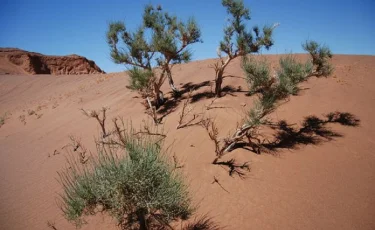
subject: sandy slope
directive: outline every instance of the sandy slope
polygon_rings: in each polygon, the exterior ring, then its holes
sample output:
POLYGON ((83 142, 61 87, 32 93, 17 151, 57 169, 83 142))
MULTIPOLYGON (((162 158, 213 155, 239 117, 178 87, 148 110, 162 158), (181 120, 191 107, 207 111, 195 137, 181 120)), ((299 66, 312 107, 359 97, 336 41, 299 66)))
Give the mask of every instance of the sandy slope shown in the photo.
MULTIPOLYGON (((243 149, 238 149, 226 156, 236 158, 239 162, 250 161, 251 171, 245 180, 230 177, 225 169, 210 164, 214 156, 214 147, 204 129, 197 126, 175 130, 181 105, 165 118, 164 127, 168 134, 166 145, 173 144, 173 151, 185 164, 184 170, 200 214, 207 213, 226 229, 375 229, 375 124, 373 120, 375 116, 375 56, 337 56, 333 59, 336 70, 332 78, 311 79, 302 85, 305 90, 277 109, 271 116, 274 121, 286 119, 288 123, 299 123, 308 115, 322 116, 332 111, 349 112, 360 118, 360 127, 347 127, 330 123, 329 128, 343 136, 317 145, 301 145, 295 150, 279 150, 276 155, 264 154, 258 155, 243 149), (228 192, 212 183, 214 175, 228 192)), ((74 229, 73 225, 66 222, 56 204, 56 199, 61 188, 57 181, 56 171, 64 167, 66 153, 61 148, 69 143, 69 134, 80 137, 88 149, 94 150, 93 139, 100 132, 96 122, 83 116, 79 109, 98 109, 104 106, 110 107, 109 117, 121 116, 138 124, 147 117, 137 95, 126 88, 127 80, 123 73, 102 75, 60 76, 41 75, 33 76, 20 76, 6 75, 0 76, 0 113, 8 113, 8 118, 0 129, 0 217, 1 229, 47 229, 47 221, 55 222, 57 229, 74 229), (34 110, 37 115, 28 115, 28 110, 34 110), (24 114, 26 125, 19 118, 24 114), (60 154, 52 155, 56 149, 60 154)), ((207 115, 215 118, 222 137, 233 131, 243 112, 251 106, 253 99, 242 92, 235 92, 215 101, 214 105, 228 107, 209 110, 207 115)), ((213 79, 213 70, 207 67, 214 60, 205 60, 174 67, 176 85, 197 84, 213 79)), ((116 229, 107 216, 99 214, 89 218, 89 224, 82 229, 116 229)), ((226 78, 224 84, 247 89, 243 79, 237 78, 226 78)), ((237 60, 229 66, 227 73, 236 76, 243 76, 237 60)), ((201 112, 211 100, 203 98, 193 104, 195 111, 201 112)), ((195 95, 210 90, 210 86, 204 86, 196 90, 195 95)), ((272 61, 276 60, 276 56, 268 56, 272 61)))

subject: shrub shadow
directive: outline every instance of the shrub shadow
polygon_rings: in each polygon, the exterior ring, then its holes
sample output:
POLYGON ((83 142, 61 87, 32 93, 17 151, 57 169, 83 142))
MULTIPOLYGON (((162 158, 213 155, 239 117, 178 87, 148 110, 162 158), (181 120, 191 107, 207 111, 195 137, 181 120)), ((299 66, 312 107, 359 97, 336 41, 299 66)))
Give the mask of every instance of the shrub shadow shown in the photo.
MULTIPOLYGON (((173 94, 173 92, 169 92, 173 95, 167 99, 163 105, 158 109, 157 113, 160 114, 168 114, 172 112, 176 109, 183 99, 187 99, 184 96, 184 94, 188 93, 193 90, 197 90, 201 88, 206 86, 210 86, 211 82, 212 81, 206 81, 199 83, 195 84, 191 82, 186 83, 182 85, 178 94, 173 94)), ((201 95, 194 97, 196 95, 192 96, 191 102, 195 102, 195 99, 200 98, 197 100, 199 100, 205 97, 201 95)), ((211 97, 207 97, 205 98, 209 98, 211 97)))
POLYGON ((206 215, 203 216, 195 219, 191 222, 182 227, 182 230, 219 230, 224 228, 220 228, 211 218, 206 215))
POLYGON ((182 94, 187 93, 191 90, 197 90, 201 88, 206 86, 210 86, 211 85, 211 81, 207 81, 209 80, 199 83, 195 84, 191 82, 185 83, 185 84, 181 86, 181 90, 180 91, 182 94))
POLYGON ((340 137, 343 137, 343 135, 333 130, 329 127, 327 127, 328 124, 337 123, 344 126, 358 127, 361 121, 352 114, 345 112, 344 113, 338 112, 333 112, 326 115, 322 119, 312 115, 304 118, 300 128, 296 128, 294 124, 290 124, 284 120, 274 123, 269 122, 267 125, 276 131, 273 141, 264 140, 256 144, 252 143, 239 143, 235 146, 238 148, 243 148, 256 153, 266 152, 275 154, 279 149, 296 149, 301 145, 310 145, 308 144, 316 145, 333 140, 340 137))

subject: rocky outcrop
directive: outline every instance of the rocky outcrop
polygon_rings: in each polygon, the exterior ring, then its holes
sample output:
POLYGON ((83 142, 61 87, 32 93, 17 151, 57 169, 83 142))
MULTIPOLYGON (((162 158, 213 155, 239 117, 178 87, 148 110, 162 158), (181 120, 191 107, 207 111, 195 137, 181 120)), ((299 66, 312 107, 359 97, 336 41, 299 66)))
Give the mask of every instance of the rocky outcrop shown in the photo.
POLYGON ((55 56, 45 55, 38 53, 25 51, 20 49, 12 48, 0 48, 0 73, 7 74, 41 74, 64 75, 93 74, 106 73, 96 65, 94 61, 89 60, 84 57, 76 55, 60 56, 55 56))

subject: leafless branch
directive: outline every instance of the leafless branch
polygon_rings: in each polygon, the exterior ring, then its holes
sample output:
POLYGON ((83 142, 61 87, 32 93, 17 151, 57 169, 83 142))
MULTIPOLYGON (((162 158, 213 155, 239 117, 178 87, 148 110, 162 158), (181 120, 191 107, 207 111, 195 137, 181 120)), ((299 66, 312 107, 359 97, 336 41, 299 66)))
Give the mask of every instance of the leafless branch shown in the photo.
POLYGON ((220 146, 220 142, 218 138, 218 135, 219 133, 215 123, 209 118, 205 119, 202 119, 201 122, 202 128, 203 126, 206 130, 210 138, 214 143, 215 145, 215 149, 216 157, 219 158, 223 156, 223 150, 220 146))
POLYGON ((214 98, 213 101, 212 99, 209 105, 205 105, 207 111, 208 110, 222 108, 228 108, 224 106, 213 106, 213 104, 216 100, 218 98, 214 98))
POLYGON ((182 110, 180 114, 179 115, 179 119, 177 127, 177 129, 185 128, 186 127, 200 124, 201 121, 196 121, 197 118, 199 118, 199 114, 193 114, 191 118, 187 121, 185 121, 186 117, 193 111, 193 109, 190 105, 190 101, 192 93, 192 91, 190 91, 187 98, 185 100, 183 104, 182 110))
POLYGON ((229 191, 224 188, 216 177, 214 175, 214 180, 211 184, 217 183, 222 189, 228 193, 231 193, 229 191))
POLYGON ((47 222, 47 227, 48 227, 54 230, 58 230, 57 229, 54 222, 48 221, 47 222))
POLYGON ((92 118, 95 118, 97 120, 101 127, 103 135, 102 133, 102 136, 104 138, 106 138, 109 134, 108 135, 105 128, 106 112, 108 109, 109 108, 103 107, 99 112, 94 110, 88 111, 81 109, 81 110, 85 116, 92 118), (102 113, 102 117, 101 119, 99 115, 100 111, 102 113))
POLYGON ((149 97, 146 97, 147 102, 149 107, 146 111, 146 115, 147 113, 153 120, 156 126, 157 125, 161 123, 161 119, 160 118, 159 119, 156 111, 156 107, 152 105, 151 101, 149 97))

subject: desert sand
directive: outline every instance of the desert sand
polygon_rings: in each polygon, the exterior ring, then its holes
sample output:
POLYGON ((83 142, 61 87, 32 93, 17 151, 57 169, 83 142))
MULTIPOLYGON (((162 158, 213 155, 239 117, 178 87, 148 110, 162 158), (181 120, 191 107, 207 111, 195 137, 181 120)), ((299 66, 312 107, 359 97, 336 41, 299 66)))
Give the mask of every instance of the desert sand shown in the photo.
MULTIPOLYGON (((275 152, 258 154, 239 148, 226 155, 227 159, 234 158, 239 162, 249 162, 251 169, 244 179, 229 176, 226 169, 211 163, 215 156, 214 147, 205 130, 198 125, 176 130, 182 102, 168 104, 175 110, 164 118, 162 126, 167 133, 165 146, 170 146, 170 154, 175 154, 183 165, 182 171, 190 188, 194 203, 198 205, 197 216, 206 214, 224 229, 375 229, 375 63, 375 56, 359 56, 337 55, 332 59, 336 71, 328 78, 312 78, 301 84, 302 91, 280 106, 270 117, 275 122, 285 119, 289 123, 299 127, 306 116, 313 115, 323 118, 324 114, 337 111, 350 113, 360 120, 359 127, 349 127, 338 124, 327 124, 328 128, 339 135, 330 140, 323 138, 319 144, 299 144, 291 148, 279 149, 275 152), (213 182, 215 176, 223 187, 213 182)), ((108 108, 108 121, 117 116, 132 120, 134 125, 139 125, 148 117, 137 93, 126 88, 128 81, 125 72, 93 75, 0 75, 0 115, 7 113, 5 123, 0 129, 0 217, 1 229, 48 229, 47 222, 54 222, 57 229, 76 229, 65 220, 57 204, 58 194, 63 190, 57 180, 57 172, 65 167, 67 153, 63 147, 70 143, 69 135, 77 136, 90 151, 95 152, 94 138, 99 136, 100 128, 96 121, 83 116, 80 109, 99 109, 104 106, 108 108)), ((173 72, 176 85, 181 89, 195 86, 193 108, 198 112, 206 111, 206 115, 215 119, 222 137, 232 133, 246 110, 252 106, 254 98, 246 96, 247 87, 242 72, 239 59, 232 62, 226 72, 236 77, 225 78, 223 86, 232 86, 225 96, 216 100, 213 105, 221 108, 206 110, 212 99, 206 98, 204 92, 210 91, 210 82, 214 77, 214 70, 208 67, 214 59, 174 66, 173 72)), ((89 223, 81 229, 118 229, 113 221, 104 212, 87 218, 89 223)), ((276 63, 278 56, 267 55, 268 59, 276 63)), ((164 93, 170 97, 169 89, 165 83, 164 93)), ((299 55, 299 59, 306 59, 306 55, 299 55)))

